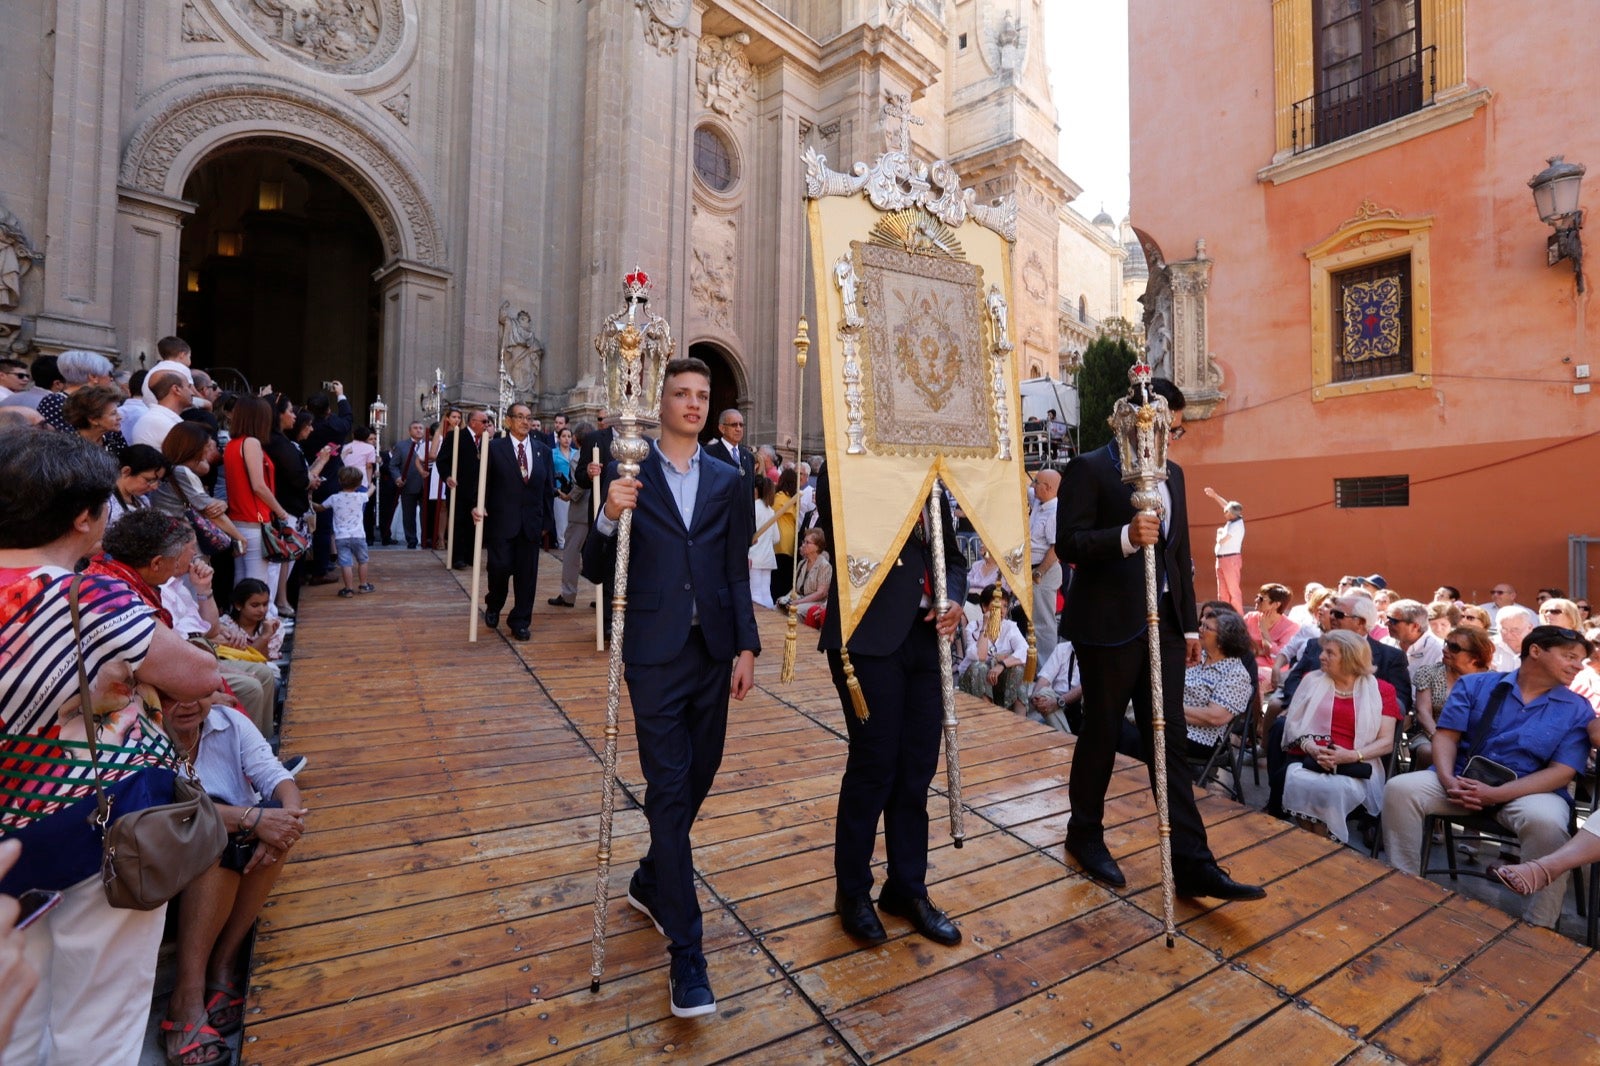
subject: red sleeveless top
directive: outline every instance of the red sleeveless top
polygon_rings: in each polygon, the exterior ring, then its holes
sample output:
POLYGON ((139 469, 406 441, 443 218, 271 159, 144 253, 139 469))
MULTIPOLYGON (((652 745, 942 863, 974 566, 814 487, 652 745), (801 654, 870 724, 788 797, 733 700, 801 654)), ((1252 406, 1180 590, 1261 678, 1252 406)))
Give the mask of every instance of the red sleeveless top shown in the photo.
MULTIPOLYGON (((257 497, 252 489, 243 454, 245 438, 238 438, 229 441, 224 453, 224 474, 227 486, 227 517, 235 522, 267 523, 274 517, 271 509, 257 497)), ((275 477, 273 463, 262 448, 263 477, 268 491, 275 493, 275 477)))

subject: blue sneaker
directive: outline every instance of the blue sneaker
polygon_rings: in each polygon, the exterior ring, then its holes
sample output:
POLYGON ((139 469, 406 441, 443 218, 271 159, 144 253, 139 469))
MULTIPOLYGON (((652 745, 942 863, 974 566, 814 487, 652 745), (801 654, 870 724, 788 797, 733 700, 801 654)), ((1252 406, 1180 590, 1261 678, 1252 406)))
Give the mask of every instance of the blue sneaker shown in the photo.
POLYGON ((689 1018, 713 1014, 716 1010, 716 1002, 709 983, 705 959, 698 951, 691 955, 672 958, 669 981, 672 1015, 681 1018, 689 1018))
POLYGON ((658 933, 665 936, 664 929, 653 913, 654 896, 643 888, 638 872, 636 871, 630 880, 626 898, 628 903, 636 910, 643 914, 652 924, 658 933))

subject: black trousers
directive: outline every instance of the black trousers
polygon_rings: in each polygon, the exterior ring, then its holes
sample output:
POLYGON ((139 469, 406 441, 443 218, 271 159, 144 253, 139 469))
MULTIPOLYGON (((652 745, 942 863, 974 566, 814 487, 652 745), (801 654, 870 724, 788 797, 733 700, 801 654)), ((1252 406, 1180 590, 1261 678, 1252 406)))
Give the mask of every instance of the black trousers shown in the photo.
MULTIPOLYGON (((423 492, 403 493, 400 498, 400 505, 405 542, 408 548, 416 548, 419 543, 419 513, 424 503, 423 492)), ((387 530, 392 523, 385 523, 384 529, 387 530)))
MULTIPOLYGON (((498 538, 487 541, 488 583, 485 605, 488 610, 499 612, 505 603, 509 583, 514 599, 507 623, 513 628, 527 627, 531 621, 537 587, 539 540, 518 535, 510 538, 498 538)), ((469 517, 465 530, 467 547, 459 557, 470 561, 474 527, 469 517)), ((463 528, 458 519, 456 534, 459 542, 463 538, 463 528)))
MULTIPOLYGON (((1153 765, 1147 755, 1154 751, 1148 641, 1143 637, 1119 646, 1075 645, 1083 684, 1084 723, 1074 750, 1069 782, 1070 815, 1067 832, 1068 839, 1099 840, 1103 836, 1105 796, 1112 775, 1120 730, 1131 699, 1153 790, 1155 785, 1153 765)), ((1185 667, 1185 644, 1175 625, 1168 623, 1162 627, 1162 670, 1169 811, 1173 857, 1179 869, 1213 859, 1193 793, 1193 776, 1187 762, 1187 738, 1182 702, 1185 667)))
POLYGON ((933 623, 917 620, 900 648, 888 656, 851 655, 852 664, 866 699, 870 717, 860 722, 851 704, 839 651, 827 652, 833 679, 841 699, 849 740, 847 762, 840 789, 836 826, 835 873, 838 892, 852 896, 868 894, 873 884, 871 864, 879 819, 883 820, 888 860, 885 889, 903 898, 925 898, 929 823, 928 790, 937 765, 942 731, 943 708, 936 631, 933 623))
POLYGON ((656 896, 654 914, 670 940, 673 957, 700 952, 703 920, 695 889, 690 831, 720 766, 725 741, 732 662, 712 659, 698 626, 692 626, 682 653, 669 664, 625 666, 625 676, 633 709, 640 763, 646 782, 645 813, 650 829, 650 847, 639 866, 638 876, 644 890, 656 896))
MULTIPOLYGON (((469 491, 456 490, 454 540, 452 555, 452 566, 470 567, 474 562, 474 522, 471 513, 477 502, 476 489, 469 491)), ((444 517, 445 524, 438 530, 437 541, 441 549, 449 532, 447 513, 444 517)))

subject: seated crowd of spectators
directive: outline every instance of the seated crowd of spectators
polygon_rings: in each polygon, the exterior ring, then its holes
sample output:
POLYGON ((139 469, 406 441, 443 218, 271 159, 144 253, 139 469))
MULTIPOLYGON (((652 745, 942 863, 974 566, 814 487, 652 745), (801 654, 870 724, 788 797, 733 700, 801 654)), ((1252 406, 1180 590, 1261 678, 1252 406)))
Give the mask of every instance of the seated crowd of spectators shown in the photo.
MULTIPOLYGON (((95 352, 68 352, 23 369, 1 364, 7 394, 0 397, 0 662, 0 963, 0 1039, 7 1062, 136 1062, 144 1042, 167 906, 141 911, 111 908, 99 882, 99 836, 82 834, 84 803, 94 805, 85 732, 95 722, 101 779, 110 787, 156 769, 194 775, 215 803, 230 837, 219 861, 175 898, 176 982, 161 1026, 169 1062, 230 1062, 227 1038, 242 1029, 244 948, 262 905, 307 822, 295 778, 305 758, 279 759, 277 739, 299 587, 333 568, 331 552, 281 564, 265 557, 262 530, 272 522, 310 532, 317 502, 339 488, 342 447, 353 433, 343 389, 311 398, 308 418, 283 394, 228 395, 188 362, 187 344, 167 337, 157 366, 125 378, 95 352), (12 897, 33 888, 61 893, 47 914, 19 931, 12 897), (92 708, 82 706, 75 669, 80 657, 88 669, 92 708), (82 622, 69 610, 75 585, 82 622)), ((341 477, 350 492, 358 468, 346 467, 341 477)), ((375 456, 359 472, 371 478, 375 456)))

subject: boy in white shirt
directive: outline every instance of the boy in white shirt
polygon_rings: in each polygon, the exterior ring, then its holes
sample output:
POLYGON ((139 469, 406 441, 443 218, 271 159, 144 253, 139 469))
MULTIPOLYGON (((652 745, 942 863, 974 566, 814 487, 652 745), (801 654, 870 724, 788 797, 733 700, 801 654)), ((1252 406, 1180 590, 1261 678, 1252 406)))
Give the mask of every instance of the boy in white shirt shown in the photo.
POLYGON ((338 595, 342 598, 352 598, 357 592, 370 593, 376 589, 368 580, 367 567, 369 556, 364 523, 365 510, 371 494, 371 486, 363 487, 364 471, 354 466, 344 466, 338 471, 341 491, 328 498, 327 502, 314 505, 317 510, 330 512, 333 524, 333 533, 343 585, 338 595), (359 586, 354 582, 359 576, 359 586))

